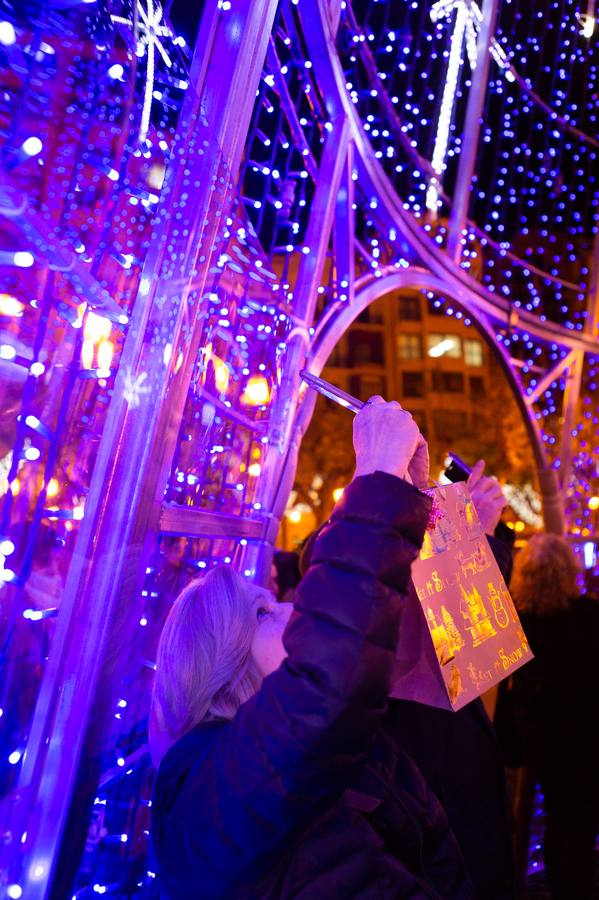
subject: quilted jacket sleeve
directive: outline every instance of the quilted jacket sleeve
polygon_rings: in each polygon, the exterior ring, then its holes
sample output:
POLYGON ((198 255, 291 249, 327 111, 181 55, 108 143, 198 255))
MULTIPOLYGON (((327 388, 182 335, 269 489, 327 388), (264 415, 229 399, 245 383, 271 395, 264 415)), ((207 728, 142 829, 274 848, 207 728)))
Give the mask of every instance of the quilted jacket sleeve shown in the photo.
POLYGON ((235 886, 265 874, 289 839, 327 805, 339 797, 367 756, 371 737, 384 715, 402 608, 413 562, 421 545, 431 500, 401 479, 379 472, 354 479, 316 543, 310 568, 298 590, 294 613, 284 636, 288 657, 277 671, 265 679, 258 694, 240 708, 233 720, 210 730, 210 738, 198 755, 169 753, 162 764, 155 789, 153 839, 160 867, 175 896, 182 896, 191 874, 206 896, 232 896, 235 886))

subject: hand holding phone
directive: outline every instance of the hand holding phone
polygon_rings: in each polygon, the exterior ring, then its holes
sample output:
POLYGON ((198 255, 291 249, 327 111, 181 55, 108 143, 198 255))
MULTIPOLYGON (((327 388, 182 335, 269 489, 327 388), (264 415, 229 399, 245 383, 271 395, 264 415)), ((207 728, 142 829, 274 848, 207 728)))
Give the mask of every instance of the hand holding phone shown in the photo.
POLYGON ((454 453, 450 452, 448 455, 451 461, 445 470, 444 474, 450 481, 454 483, 467 481, 472 471, 470 467, 465 463, 454 453))

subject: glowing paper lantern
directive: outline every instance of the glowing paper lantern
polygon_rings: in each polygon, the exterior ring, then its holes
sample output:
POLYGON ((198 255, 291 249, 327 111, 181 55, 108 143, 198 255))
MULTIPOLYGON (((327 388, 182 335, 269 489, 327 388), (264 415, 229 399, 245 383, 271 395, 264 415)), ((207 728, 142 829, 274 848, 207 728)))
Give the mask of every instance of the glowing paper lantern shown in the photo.
POLYGON ((249 378, 244 389, 241 399, 242 403, 248 406, 262 406, 268 404, 271 396, 269 383, 264 376, 258 375, 249 378))

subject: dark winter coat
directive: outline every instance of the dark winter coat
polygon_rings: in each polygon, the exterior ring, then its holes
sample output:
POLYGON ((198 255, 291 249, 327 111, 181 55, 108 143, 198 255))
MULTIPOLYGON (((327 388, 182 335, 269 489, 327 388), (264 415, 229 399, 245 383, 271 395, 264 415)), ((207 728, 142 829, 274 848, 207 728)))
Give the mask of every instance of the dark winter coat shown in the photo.
MULTIPOLYGON (((441 803, 465 860, 467 870, 479 900, 510 900, 515 894, 511 842, 511 835, 503 758, 493 726, 480 700, 473 701, 457 712, 445 710, 406 700, 391 700, 384 728, 410 756, 441 803)), ((512 565, 512 546, 505 540, 490 537, 489 542, 505 580, 509 581, 512 565)))
MULTIPOLYGON (((520 615, 535 658, 515 673, 507 684, 503 683, 498 699, 499 733, 513 765, 525 765, 521 783, 529 788, 531 805, 535 783, 539 783, 543 796, 545 827, 543 852, 546 878, 551 896, 558 900, 589 900, 596 895, 594 891, 596 863, 595 840, 599 827, 599 671, 597 663, 599 648, 599 603, 587 597, 579 597, 567 609, 552 615, 520 615)), ((521 819, 520 827, 526 839, 526 820, 521 819)))
POLYGON ((232 721, 198 727, 175 744, 161 763, 154 796, 152 836, 166 897, 174 898, 283 898, 341 900, 352 898, 473 898, 473 894, 443 812, 413 763, 382 733, 374 740, 384 716, 411 564, 421 544, 431 501, 405 482, 380 472, 354 480, 316 544, 311 567, 297 591, 295 613, 284 635, 288 658, 263 684, 257 695, 241 707, 232 721))
POLYGON ((551 615, 520 614, 521 621, 535 658, 510 678, 509 700, 512 716, 512 735, 506 734, 509 719, 506 714, 502 737, 518 749, 519 762, 539 772, 547 770, 584 772, 596 784, 599 778, 599 667, 597 660, 599 653, 599 602, 583 596, 574 600, 568 609, 551 615))

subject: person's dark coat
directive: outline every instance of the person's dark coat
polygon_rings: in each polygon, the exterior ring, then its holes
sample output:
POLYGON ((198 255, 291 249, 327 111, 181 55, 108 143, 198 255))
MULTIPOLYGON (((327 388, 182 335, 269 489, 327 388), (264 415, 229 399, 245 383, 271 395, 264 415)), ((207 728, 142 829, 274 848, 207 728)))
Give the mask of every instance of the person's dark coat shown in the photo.
POLYGON ((572 767, 589 769, 599 774, 599 666, 597 662, 599 651, 599 603, 583 596, 574 600, 568 609, 548 615, 520 614, 520 618, 535 658, 511 677, 511 691, 517 737, 520 746, 520 763, 536 769, 572 767))
POLYGON ((521 777, 531 793, 537 783, 541 786, 545 816, 543 851, 548 883, 554 900, 591 900, 596 867, 595 839, 599 829, 599 644, 599 604, 585 595, 574 600, 568 609, 545 615, 521 614, 520 618, 534 656, 532 661, 514 673, 499 699, 503 709, 500 737, 511 755, 513 765, 524 766, 521 777))
POLYGON ((354 480, 316 542, 311 567, 296 594, 296 610, 284 635, 288 658, 231 720, 199 726, 176 743, 161 764, 154 792, 152 837, 165 896, 172 898, 282 898, 344 900, 351 898, 455 898, 470 900, 473 896, 460 855, 441 808, 411 761, 382 732, 372 741, 384 718, 400 623, 412 563, 421 545, 431 501, 406 482, 380 472, 354 480))
MULTIPOLYGON (((514 877, 504 764, 500 747, 492 724, 480 699, 455 712, 411 701, 394 699, 390 704, 384 728, 413 760, 442 805, 465 860, 467 870, 479 900, 510 900, 514 895, 514 877)), ((489 537, 492 550, 505 579, 509 580, 512 564, 512 548, 507 541, 489 537)))

